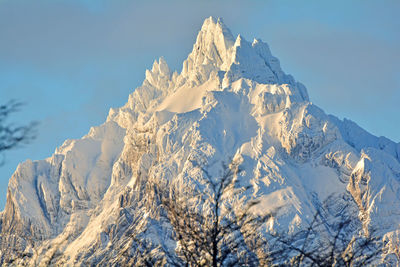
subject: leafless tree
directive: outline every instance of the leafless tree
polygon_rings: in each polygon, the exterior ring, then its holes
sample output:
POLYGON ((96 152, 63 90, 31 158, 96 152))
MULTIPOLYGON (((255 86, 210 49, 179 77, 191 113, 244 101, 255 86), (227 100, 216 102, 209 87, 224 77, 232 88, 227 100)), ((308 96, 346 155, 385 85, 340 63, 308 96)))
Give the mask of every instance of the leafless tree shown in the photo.
POLYGON ((121 238, 125 242, 119 242, 116 247, 112 248, 119 253, 111 260, 106 258, 97 264, 99 266, 107 266, 107 263, 113 266, 166 266, 166 259, 164 251, 160 245, 153 244, 150 238, 146 237, 146 231, 148 230, 148 226, 142 212, 138 210, 138 214, 134 214, 134 218, 126 231, 121 238))
POLYGON ((315 201, 316 212, 308 225, 291 233, 274 233, 266 234, 265 223, 275 214, 269 214, 262 216, 255 215, 252 209, 258 202, 245 197, 250 187, 241 186, 238 177, 241 171, 237 163, 233 162, 228 166, 224 166, 220 175, 212 175, 202 166, 196 165, 192 168, 199 170, 204 179, 186 180, 177 179, 170 182, 160 183, 156 179, 152 182, 146 181, 143 185, 144 194, 152 193, 152 206, 156 205, 160 215, 171 227, 171 238, 177 243, 174 249, 153 245, 145 236, 137 233, 138 227, 134 227, 136 233, 130 236, 131 244, 122 253, 129 264, 140 264, 146 266, 268 266, 364 266, 379 262, 382 258, 382 238, 372 229, 365 233, 362 223, 357 216, 357 210, 348 194, 330 197, 321 203, 315 201))
POLYGON ((269 240, 273 243, 272 247, 274 248, 270 255, 274 259, 277 264, 296 266, 366 266, 376 262, 381 259, 382 249, 383 244, 382 239, 375 231, 371 230, 366 233, 363 232, 362 224, 354 211, 351 207, 351 201, 348 197, 344 199, 336 196, 331 196, 321 204, 317 206, 316 212, 308 226, 291 234, 279 233, 281 234, 272 234, 269 240))
MULTIPOLYGON (((11 114, 16 112, 20 110, 23 105, 23 103, 13 100, 12 100, 0 106, 0 153, 8 150, 13 149, 22 144, 27 143, 32 140, 35 136, 35 131, 34 131, 36 123, 34 122, 27 125, 22 126, 7 122, 11 114)), ((4 163, 1 160, 0 164, 4 163)))
POLYGON ((267 251, 267 244, 261 230, 264 224, 272 215, 256 216, 251 210, 257 202, 245 199, 244 194, 250 187, 240 187, 237 177, 240 172, 238 164, 232 163, 228 166, 224 166, 220 177, 212 177, 204 167, 196 166, 204 175, 204 183, 191 186, 174 183, 170 184, 168 190, 161 190, 161 202, 173 229, 173 236, 178 245, 175 251, 177 257, 167 252, 168 263, 177 266, 255 266, 264 265, 268 262, 267 251))

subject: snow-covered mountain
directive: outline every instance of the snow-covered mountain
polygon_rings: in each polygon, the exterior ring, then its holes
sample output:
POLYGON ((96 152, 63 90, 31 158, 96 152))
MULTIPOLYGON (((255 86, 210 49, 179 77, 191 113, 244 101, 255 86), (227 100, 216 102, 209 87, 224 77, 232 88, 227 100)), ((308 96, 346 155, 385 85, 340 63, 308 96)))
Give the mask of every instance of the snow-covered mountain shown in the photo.
POLYGON ((273 222, 276 227, 297 227, 308 222, 313 215, 315 203, 331 195, 348 192, 355 204, 360 219, 366 227, 375 227, 391 241, 400 236, 400 144, 383 137, 375 137, 359 127, 356 123, 329 115, 309 101, 306 88, 291 76, 284 73, 277 58, 272 55, 267 44, 258 39, 250 42, 239 35, 235 38, 221 20, 210 17, 204 22, 192 51, 184 62, 181 73, 172 72, 163 58, 155 61, 151 70, 146 70, 146 77, 142 85, 135 89, 124 106, 110 111, 106 122, 100 126, 91 128, 88 134, 80 139, 67 141, 48 159, 37 161, 27 161, 19 165, 9 182, 6 207, 0 215, 0 262, 4 264, 15 258, 13 264, 44 265, 51 263, 71 265, 86 265, 112 262, 119 248, 128 244, 130 226, 135 220, 140 222, 134 225, 148 229, 142 233, 159 244, 169 246, 168 223, 152 216, 153 193, 140 186, 151 180, 158 183, 179 179, 184 184, 197 179, 200 174, 193 171, 193 162, 200 159, 213 173, 221 163, 234 159, 238 161, 242 170, 240 178, 243 184, 251 185, 251 194, 261 202, 255 207, 262 213, 282 206, 273 222))

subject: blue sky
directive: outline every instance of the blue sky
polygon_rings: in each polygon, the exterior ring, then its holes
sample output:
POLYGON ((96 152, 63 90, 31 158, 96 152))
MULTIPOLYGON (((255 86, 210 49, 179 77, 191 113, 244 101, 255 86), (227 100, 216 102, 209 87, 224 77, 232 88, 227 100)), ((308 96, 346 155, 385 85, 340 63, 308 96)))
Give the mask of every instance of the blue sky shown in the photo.
POLYGON ((284 70, 306 85, 311 101, 330 113, 342 118, 349 118, 375 135, 383 135, 395 141, 400 142, 400 15, 400 1, 377 0, 343 1, 248 1, 210 1, 116 1, 40 0, 36 1, 0 0, 0 102, 4 103, 11 99, 17 99, 27 103, 20 112, 12 117, 10 121, 22 124, 34 120, 39 122, 37 138, 31 144, 6 153, 6 163, 0 167, 0 209, 4 206, 8 180, 20 162, 30 159, 42 159, 50 156, 65 139, 78 138, 86 134, 91 126, 101 124, 106 118, 109 108, 123 105, 132 91, 143 82, 146 67, 150 68, 155 58, 164 56, 171 68, 180 71, 182 62, 190 51, 203 20, 211 15, 222 18, 234 34, 240 33, 248 40, 257 37, 268 43, 274 55, 278 57, 284 70))

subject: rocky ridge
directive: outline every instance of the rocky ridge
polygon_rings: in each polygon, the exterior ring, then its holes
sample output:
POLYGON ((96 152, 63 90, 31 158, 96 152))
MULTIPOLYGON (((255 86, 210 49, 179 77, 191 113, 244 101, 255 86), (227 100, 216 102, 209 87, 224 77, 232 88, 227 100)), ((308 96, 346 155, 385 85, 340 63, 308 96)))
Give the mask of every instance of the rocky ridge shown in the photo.
POLYGON ((21 163, 10 179, 5 210, 0 215, 0 260, 4 265, 14 259, 13 264, 63 264, 72 265, 107 264, 115 262, 118 249, 128 244, 131 227, 145 238, 151 238, 154 243, 173 248, 174 244, 170 238, 168 222, 160 220, 152 213, 156 208, 154 194, 145 189, 147 181, 161 182, 179 180, 185 185, 200 177, 202 173, 194 172, 193 161, 202 161, 211 173, 217 173, 221 163, 236 159, 244 171, 240 178, 243 185, 251 185, 251 196, 260 200, 256 210, 265 213, 277 206, 283 207, 271 222, 271 227, 300 227, 311 219, 317 202, 333 194, 348 194, 364 227, 376 227, 390 242, 400 235, 400 145, 386 138, 373 136, 351 121, 338 119, 311 103, 305 87, 291 76, 284 73, 277 58, 272 55, 267 44, 257 39, 250 43, 240 35, 235 38, 221 20, 210 17, 204 22, 192 51, 184 62, 181 73, 172 72, 163 58, 155 61, 151 70, 146 70, 146 77, 142 85, 133 91, 124 107, 110 110, 106 123, 91 129, 88 134, 80 139, 67 141, 48 159, 21 163))

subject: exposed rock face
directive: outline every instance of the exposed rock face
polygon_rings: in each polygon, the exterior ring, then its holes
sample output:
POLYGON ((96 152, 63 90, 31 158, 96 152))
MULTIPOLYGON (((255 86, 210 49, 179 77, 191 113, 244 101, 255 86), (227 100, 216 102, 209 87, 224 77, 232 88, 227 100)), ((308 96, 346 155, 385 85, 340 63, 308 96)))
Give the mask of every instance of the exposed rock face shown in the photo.
POLYGON ((243 184, 252 186, 251 193, 261 200, 257 208, 261 213, 283 205, 275 219, 281 227, 296 227, 307 222, 314 212, 315 197, 322 200, 332 194, 349 193, 356 204, 360 218, 365 226, 379 226, 380 232, 390 238, 399 235, 400 209, 400 145, 385 138, 376 138, 348 120, 342 121, 326 113, 309 102, 306 88, 281 70, 278 59, 273 57, 267 44, 259 40, 248 42, 239 36, 235 38, 220 19, 208 18, 204 22, 192 51, 184 62, 181 73, 172 72, 162 58, 154 63, 152 70, 147 70, 144 83, 132 93, 124 107, 110 110, 106 123, 90 130, 89 134, 78 140, 68 140, 47 160, 22 162, 10 179, 5 210, 0 215, 0 262, 6 264, 16 259, 13 264, 56 264, 78 265, 116 263, 119 249, 129 244, 129 233, 133 230, 157 244, 174 247, 169 237, 170 229, 167 222, 158 219, 154 212, 158 208, 153 192, 145 186, 150 180, 159 183, 179 179, 184 186, 202 175, 193 169, 193 161, 201 161, 210 168, 210 173, 216 173, 221 162, 227 162, 233 158, 241 162, 243 184))

